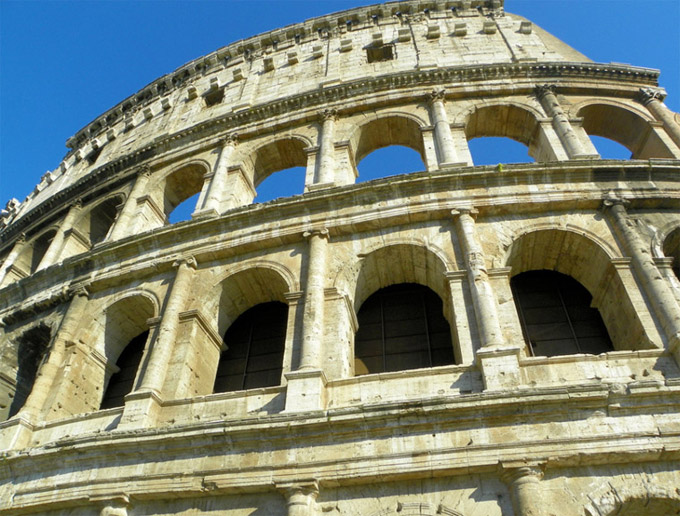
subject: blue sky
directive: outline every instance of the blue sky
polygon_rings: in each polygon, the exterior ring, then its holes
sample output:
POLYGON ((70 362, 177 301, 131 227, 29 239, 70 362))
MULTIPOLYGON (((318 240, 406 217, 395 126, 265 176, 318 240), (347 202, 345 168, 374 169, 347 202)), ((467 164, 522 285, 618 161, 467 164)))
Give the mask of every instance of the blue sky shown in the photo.
MULTIPOLYGON (((371 3, 365 0, 268 1, 256 0, 68 0, 0 0, 0 202, 3 206, 10 197, 25 198, 46 171, 55 169, 66 152, 65 140, 100 114, 160 76, 191 60, 237 40, 316 16, 371 3)), ((506 0, 505 10, 525 16, 597 62, 619 62, 660 69, 662 73, 660 82, 668 91, 667 106, 680 112, 680 1, 673 0, 506 0)))

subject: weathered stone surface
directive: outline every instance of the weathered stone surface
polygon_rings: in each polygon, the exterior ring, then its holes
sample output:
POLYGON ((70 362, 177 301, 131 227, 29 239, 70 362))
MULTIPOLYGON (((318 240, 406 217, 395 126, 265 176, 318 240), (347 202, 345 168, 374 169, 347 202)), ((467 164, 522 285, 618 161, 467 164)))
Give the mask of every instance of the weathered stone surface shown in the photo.
MULTIPOLYGON (((142 515, 201 514, 252 515, 537 515, 581 516, 677 514, 680 509, 680 265, 680 127, 657 86, 658 71, 629 66, 596 64, 522 18, 503 11, 502 0, 431 2, 405 0, 333 14, 241 41, 185 65, 112 108, 69 140, 70 152, 23 203, 9 201, 0 224, 0 514, 142 515), (377 291, 400 283, 427 286, 441 302, 453 364, 374 369, 355 361, 355 335, 374 322, 361 319, 361 308, 377 291), (522 272, 549 270, 571 277, 586 289, 612 343, 610 352, 535 355, 513 282, 522 272), (276 378, 249 386, 247 364, 239 388, 215 393, 216 377, 234 380, 224 360, 252 360, 237 354, 242 341, 224 338, 251 308, 267 303, 283 303, 287 308, 281 354, 261 352, 270 344, 253 336, 273 324, 264 318, 248 327, 259 369, 276 378), (423 170, 357 184, 357 162, 378 148, 396 144, 419 152, 423 170), (467 140, 502 135, 526 144, 535 163, 474 167, 467 140), (259 184, 273 173, 295 166, 305 167, 304 194, 253 205, 259 184), (588 135, 608 136, 629 148, 632 160, 600 161, 588 135), (169 224, 169 213, 191 195, 199 194, 191 221, 169 224), (111 385, 124 386, 112 408, 100 409, 111 385), (142 342, 132 367, 125 364, 132 342, 142 342)), ((405 324, 416 316, 395 311, 391 318, 405 324)), ((380 343, 390 339, 383 317, 380 343)))

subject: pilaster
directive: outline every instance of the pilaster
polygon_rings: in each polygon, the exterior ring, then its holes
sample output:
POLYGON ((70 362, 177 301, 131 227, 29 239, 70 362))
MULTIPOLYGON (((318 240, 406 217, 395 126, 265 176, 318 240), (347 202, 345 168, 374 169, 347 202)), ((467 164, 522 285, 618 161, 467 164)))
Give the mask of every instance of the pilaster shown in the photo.
POLYGON ((316 499, 319 493, 319 489, 318 482, 313 479, 308 480, 288 482, 284 481, 275 481, 275 485, 277 489, 286 498, 287 516, 313 516, 315 512, 316 499))
POLYGON ((333 186, 335 178, 335 159, 334 142, 335 122, 337 119, 337 111, 334 109, 327 109, 319 114, 322 125, 320 143, 319 164, 317 180, 315 181, 317 188, 322 185, 333 186))
POLYGON ((227 197, 229 182, 228 173, 231 157, 238 143, 238 136, 235 132, 225 137, 220 143, 219 155, 212 174, 208 175, 206 179, 207 185, 207 191, 204 201, 198 203, 199 208, 192 214, 192 218, 198 218, 206 216, 215 216, 220 214, 223 210, 227 197))
POLYGON ((66 235, 73 227, 82 209, 82 202, 78 198, 71 206, 66 216, 60 225, 54 237, 36 270, 41 270, 59 261, 60 256, 65 244, 66 235))
POLYGON ((666 95, 665 89, 659 88, 645 87, 640 89, 636 98, 642 104, 651 112, 656 119, 662 122, 664 127, 675 144, 680 148, 680 124, 677 120, 672 111, 669 110, 663 102, 666 95))
POLYGON ((431 119, 434 126, 434 130, 436 143, 439 167, 452 166, 463 166, 467 164, 458 158, 454 141, 452 135, 445 106, 445 90, 436 90, 430 93, 429 99, 431 119))
POLYGON ((143 195, 146 189, 149 180, 151 176, 151 172, 149 166, 142 166, 138 173, 134 185, 123 206, 114 224, 109 236, 109 241, 117 240, 134 233, 135 225, 133 218, 138 208, 138 203, 137 199, 143 195))
POLYGON ((507 463, 500 463, 501 478, 509 488, 515 516, 541 516, 555 513, 554 508, 546 509, 551 506, 546 499, 542 495, 540 482, 543 477, 543 465, 539 463, 511 462, 507 463))

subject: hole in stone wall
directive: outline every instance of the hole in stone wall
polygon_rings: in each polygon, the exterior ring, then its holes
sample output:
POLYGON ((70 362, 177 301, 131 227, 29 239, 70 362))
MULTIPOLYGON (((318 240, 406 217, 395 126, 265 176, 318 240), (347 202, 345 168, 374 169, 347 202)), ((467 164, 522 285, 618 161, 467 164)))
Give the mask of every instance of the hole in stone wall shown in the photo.
POLYGON ((358 173, 357 183, 400 174, 425 170, 426 168, 418 152, 408 147, 397 145, 392 145, 372 152, 363 158, 357 166, 358 173))
POLYGON ((631 151, 623 145, 611 139, 594 135, 590 135, 590 138, 598 153, 602 159, 606 159, 627 160, 631 159, 631 151))
POLYGON ((378 46, 366 48, 368 64, 369 63, 394 60, 394 52, 393 45, 389 44, 378 46))
POLYGON ((51 337, 51 330, 46 324, 42 323, 22 334, 18 339, 17 358, 16 388, 12 402, 9 409, 8 418, 16 415, 25 403, 33 387, 37 373, 50 341, 51 337))
POLYGON ((168 219, 169 223, 172 224, 183 221, 189 220, 191 219, 191 215, 195 209, 200 193, 200 192, 195 194, 178 204, 173 211, 169 214, 168 219))
POLYGON ((241 314, 225 333, 224 341, 228 348, 223 354, 220 360, 214 386, 214 392, 225 392, 280 385, 287 324, 288 308, 283 302, 268 302, 256 305, 241 314))
POLYGON ((262 203, 283 197, 287 197, 303 193, 304 189, 306 169, 301 166, 293 167, 272 173, 257 186, 256 190, 257 194, 254 203, 262 203))
POLYGON ((534 158, 529 155, 527 146, 517 141, 507 137, 477 137, 468 141, 469 148, 473 161, 474 165, 495 165, 501 163, 519 163, 534 162, 534 158))

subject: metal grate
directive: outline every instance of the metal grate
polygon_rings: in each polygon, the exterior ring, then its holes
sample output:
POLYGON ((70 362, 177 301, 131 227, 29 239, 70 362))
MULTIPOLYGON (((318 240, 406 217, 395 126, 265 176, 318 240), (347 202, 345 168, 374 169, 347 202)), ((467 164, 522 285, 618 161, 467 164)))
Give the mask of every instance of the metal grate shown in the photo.
POLYGON ((533 356, 555 356, 581 353, 598 354, 613 350, 612 344, 602 319, 597 309, 590 306, 592 301, 592 296, 581 284, 569 276, 553 271, 541 270, 522 273, 512 278, 511 284, 525 339, 533 356))
POLYGON ((240 315, 227 331, 224 340, 228 348, 223 354, 220 360, 213 392, 225 392, 280 385, 287 324, 288 308, 284 303, 270 302, 257 305, 240 315))
POLYGON ((429 288, 415 284, 398 284, 379 290, 365 301, 358 313, 359 328, 355 337, 355 374, 357 375, 440 366, 454 363, 450 327, 443 315, 441 299, 429 288))

